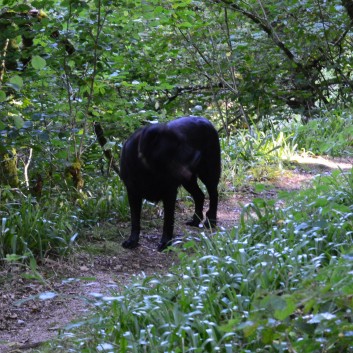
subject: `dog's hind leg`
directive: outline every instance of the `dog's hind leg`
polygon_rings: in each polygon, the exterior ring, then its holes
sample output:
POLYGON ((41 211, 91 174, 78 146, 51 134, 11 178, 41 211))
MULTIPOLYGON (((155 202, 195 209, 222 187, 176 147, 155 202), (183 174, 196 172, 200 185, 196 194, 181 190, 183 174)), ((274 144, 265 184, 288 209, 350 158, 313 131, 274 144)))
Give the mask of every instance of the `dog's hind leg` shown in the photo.
POLYGON ((187 182, 183 182, 183 186, 191 195, 194 201, 195 206, 195 210, 192 219, 186 223, 187 225, 192 226, 198 227, 200 223, 203 219, 203 211, 205 196, 201 189, 200 188, 197 183, 197 178, 195 175, 191 180, 187 182))

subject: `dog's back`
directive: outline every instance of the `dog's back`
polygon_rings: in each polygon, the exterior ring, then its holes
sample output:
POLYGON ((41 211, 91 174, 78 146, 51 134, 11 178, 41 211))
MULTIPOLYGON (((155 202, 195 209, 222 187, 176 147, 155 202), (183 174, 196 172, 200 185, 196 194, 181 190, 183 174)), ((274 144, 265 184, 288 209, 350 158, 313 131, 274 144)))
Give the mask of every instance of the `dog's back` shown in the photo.
POLYGON ((184 135, 188 144, 194 149, 200 152, 201 157, 196 170, 197 175, 205 184, 209 182, 218 184, 221 173, 221 156, 219 138, 217 131, 211 123, 206 119, 202 117, 197 117, 192 116, 188 117, 182 117, 168 123, 167 126, 172 129, 179 132, 184 135))

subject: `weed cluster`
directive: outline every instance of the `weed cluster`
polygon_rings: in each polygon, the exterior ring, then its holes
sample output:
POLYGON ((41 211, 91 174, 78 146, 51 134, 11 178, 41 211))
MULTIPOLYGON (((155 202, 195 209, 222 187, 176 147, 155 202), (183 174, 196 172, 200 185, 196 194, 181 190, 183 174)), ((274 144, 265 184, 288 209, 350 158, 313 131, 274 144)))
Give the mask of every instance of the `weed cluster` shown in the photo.
POLYGON ((77 235, 76 229, 76 221, 67 202, 44 202, 40 205, 32 198, 22 196, 14 202, 7 202, 1 208, 0 259, 12 261, 27 260, 30 258, 42 259, 49 254, 62 255, 66 253, 75 240, 77 235))

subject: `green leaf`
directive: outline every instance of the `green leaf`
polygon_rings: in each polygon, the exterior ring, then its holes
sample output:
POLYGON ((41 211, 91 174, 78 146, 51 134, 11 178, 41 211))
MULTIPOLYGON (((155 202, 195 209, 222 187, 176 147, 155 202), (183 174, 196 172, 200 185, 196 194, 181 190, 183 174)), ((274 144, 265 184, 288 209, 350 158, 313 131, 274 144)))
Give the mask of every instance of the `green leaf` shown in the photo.
POLYGON ((4 91, 0 91, 0 102, 4 102, 6 99, 6 93, 4 91))
POLYGON ((6 254, 6 257, 2 259, 9 262, 17 262, 23 259, 23 256, 15 254, 6 254))
POLYGON ((11 87, 12 88, 17 91, 19 91, 23 86, 23 81, 21 77, 17 75, 16 75, 12 77, 11 78, 7 84, 7 86, 11 87))
POLYGON ((276 309, 274 313, 274 317, 279 320, 283 320, 287 318, 289 316, 293 314, 296 309, 296 306, 294 301, 289 297, 285 298, 284 297, 284 301, 281 301, 276 309))
POLYGON ((275 331, 273 327, 265 327, 262 332, 262 342, 265 344, 271 344, 274 338, 275 331))
POLYGON ((21 129, 23 127, 24 123, 23 117, 22 119, 20 116, 14 116, 14 123, 17 129, 21 129))
POLYGON ((258 323, 256 323, 252 321, 247 321, 238 325, 237 329, 243 330, 245 337, 250 337, 255 331, 256 333, 257 326, 258 328, 258 323))
POLYGON ((315 206, 318 207, 322 207, 326 206, 329 202, 329 200, 322 198, 318 198, 320 199, 315 200, 315 206))
POLYGON ((183 244, 183 248, 186 249, 194 248, 196 244, 195 241, 189 241, 187 242, 186 242, 183 244))
POLYGON ((191 28, 192 26, 192 24, 188 22, 182 22, 184 23, 180 23, 178 26, 178 27, 183 28, 191 28))
POLYGON ((46 65, 46 60, 41 57, 37 55, 32 57, 31 64, 34 69, 39 70, 43 69, 46 65))
POLYGON ((255 187, 255 192, 258 193, 263 192, 266 188, 267 187, 263 184, 256 184, 255 187))

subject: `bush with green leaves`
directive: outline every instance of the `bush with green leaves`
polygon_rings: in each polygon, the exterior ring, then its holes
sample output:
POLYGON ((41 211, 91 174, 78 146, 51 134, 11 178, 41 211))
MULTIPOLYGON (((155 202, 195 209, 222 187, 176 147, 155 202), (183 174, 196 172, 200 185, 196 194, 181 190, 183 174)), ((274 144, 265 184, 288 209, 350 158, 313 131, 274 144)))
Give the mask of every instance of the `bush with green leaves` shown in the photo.
POLYGON ((353 352, 351 336, 353 331, 352 297, 353 277, 352 237, 353 227, 353 172, 345 173, 336 172, 332 176, 315 179, 313 187, 298 193, 282 194, 288 205, 280 210, 273 200, 257 199, 244 208, 240 225, 228 231, 211 234, 200 233, 197 237, 187 240, 179 251, 180 264, 165 275, 146 277, 129 286, 121 293, 113 293, 108 296, 101 295, 96 304, 97 310, 95 316, 88 321, 82 321, 70 327, 70 341, 50 344, 56 351, 87 352, 103 351, 108 352, 236 352, 245 353, 260 352, 353 352))

